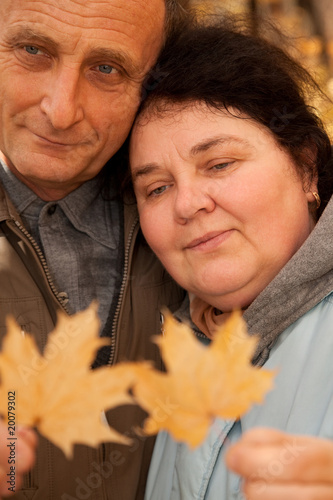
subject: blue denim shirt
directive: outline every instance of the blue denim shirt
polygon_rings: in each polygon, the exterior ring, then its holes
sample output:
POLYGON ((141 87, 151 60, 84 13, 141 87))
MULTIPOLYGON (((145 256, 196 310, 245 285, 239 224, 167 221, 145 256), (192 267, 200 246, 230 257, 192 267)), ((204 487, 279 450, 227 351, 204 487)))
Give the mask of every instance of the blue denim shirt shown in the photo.
POLYGON ((54 281, 59 292, 63 292, 67 299, 67 307, 71 313, 84 309, 96 298, 99 303, 99 313, 101 321, 101 330, 104 328, 114 296, 118 293, 122 274, 121 258, 122 248, 120 244, 121 238, 122 210, 121 203, 111 196, 108 200, 104 200, 99 190, 98 179, 92 179, 59 201, 46 202, 42 200, 16 177, 5 165, 0 163, 0 180, 28 230, 42 250, 54 281))

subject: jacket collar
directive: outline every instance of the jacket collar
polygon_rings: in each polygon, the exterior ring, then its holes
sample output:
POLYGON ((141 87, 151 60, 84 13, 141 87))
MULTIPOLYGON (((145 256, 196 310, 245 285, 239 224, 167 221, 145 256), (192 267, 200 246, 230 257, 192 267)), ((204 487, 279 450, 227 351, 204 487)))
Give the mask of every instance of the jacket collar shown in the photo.
POLYGON ((22 221, 17 212, 14 206, 8 196, 3 186, 0 181, 0 222, 2 222, 8 220, 16 220, 20 222, 22 225, 22 221))

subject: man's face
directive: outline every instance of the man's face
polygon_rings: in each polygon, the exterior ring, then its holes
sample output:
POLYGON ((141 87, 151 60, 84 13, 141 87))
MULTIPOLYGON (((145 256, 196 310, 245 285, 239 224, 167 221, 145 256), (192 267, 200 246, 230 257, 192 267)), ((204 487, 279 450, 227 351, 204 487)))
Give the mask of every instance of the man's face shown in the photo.
POLYGON ((162 41, 165 15, 165 0, 43 0, 0 0, 0 148, 3 158, 11 170, 43 199, 60 199, 87 180, 93 178, 124 142, 132 124, 139 102, 142 79, 156 59, 162 41))

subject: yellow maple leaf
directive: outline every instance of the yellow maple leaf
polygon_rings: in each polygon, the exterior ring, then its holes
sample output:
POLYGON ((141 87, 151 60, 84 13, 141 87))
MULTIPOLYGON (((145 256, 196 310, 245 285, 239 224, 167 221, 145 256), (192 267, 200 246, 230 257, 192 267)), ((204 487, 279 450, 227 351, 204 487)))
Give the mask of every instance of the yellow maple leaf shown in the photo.
POLYGON ((166 430, 177 440, 188 443, 191 448, 199 445, 205 438, 214 418, 235 419, 245 413, 253 404, 262 402, 265 393, 272 387, 274 372, 252 366, 251 359, 257 343, 256 339, 247 334, 246 325, 239 312, 235 312, 216 332, 212 341, 208 347, 200 343, 188 326, 177 321, 168 312, 165 319, 164 336, 156 338, 168 373, 159 372, 147 366, 137 367, 138 380, 134 388, 134 394, 139 403, 149 414, 144 425, 144 433, 154 434, 161 430, 166 430))
POLYGON ((109 427, 102 417, 104 411, 113 407, 134 402, 128 391, 133 383, 135 374, 131 363, 125 363, 114 366, 106 366, 93 370, 89 369, 98 349, 107 343, 105 339, 98 338, 99 322, 95 304, 86 310, 70 317, 60 313, 55 330, 50 334, 43 355, 39 351, 32 336, 23 333, 13 319, 7 318, 7 333, 3 341, 0 356, 0 414, 8 420, 8 395, 15 393, 14 413, 16 424, 35 427, 47 438, 63 450, 69 458, 72 454, 74 442, 94 446, 105 441, 112 441, 129 444, 130 440, 109 427))

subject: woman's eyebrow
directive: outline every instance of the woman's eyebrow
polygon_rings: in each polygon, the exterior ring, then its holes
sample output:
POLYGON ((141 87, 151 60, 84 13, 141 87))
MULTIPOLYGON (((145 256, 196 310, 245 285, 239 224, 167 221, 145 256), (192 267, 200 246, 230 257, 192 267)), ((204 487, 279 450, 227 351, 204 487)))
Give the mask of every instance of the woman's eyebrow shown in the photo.
POLYGON ((155 163, 148 163, 150 164, 143 165, 132 170, 132 178, 133 182, 138 179, 138 178, 143 176, 148 175, 160 169, 159 165, 155 163))
MULTIPOLYGON (((245 147, 253 149, 253 145, 246 140, 238 137, 230 136, 220 136, 206 139, 193 146, 190 150, 190 156, 194 156, 203 152, 207 151, 213 147, 228 144, 234 144, 241 145, 245 147)), ((153 173, 160 169, 160 166, 156 163, 148 163, 148 164, 140 166, 133 168, 132 173, 132 178, 133 182, 142 176, 148 175, 153 173)))
POLYGON ((190 151, 190 156, 195 156, 212 148, 216 146, 219 146, 227 144, 236 144, 244 146, 249 148, 249 147, 253 148, 253 146, 245 139, 233 136, 227 135, 215 137, 205 139, 192 147, 190 151))

